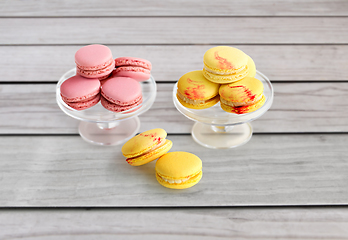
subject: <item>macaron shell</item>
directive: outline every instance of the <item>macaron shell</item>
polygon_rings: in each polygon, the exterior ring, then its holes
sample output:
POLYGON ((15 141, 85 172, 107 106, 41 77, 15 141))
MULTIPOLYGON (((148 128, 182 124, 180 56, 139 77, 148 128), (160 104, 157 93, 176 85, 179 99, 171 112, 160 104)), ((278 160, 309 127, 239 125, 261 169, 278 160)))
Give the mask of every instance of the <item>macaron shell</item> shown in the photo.
POLYGON ((66 102, 68 106, 77 110, 84 110, 91 107, 95 105, 100 101, 101 96, 102 95, 98 94, 91 99, 86 101, 78 102, 66 102))
POLYGON ((189 176, 196 174, 201 171, 202 167, 202 162, 200 158, 195 155, 191 153, 185 152, 171 152, 166 154, 159 158, 156 164, 155 170, 159 175, 169 179, 185 179, 189 176))
POLYGON ((235 83, 234 83, 223 85, 221 86, 219 91, 220 97, 227 101, 240 103, 253 101, 253 100, 258 98, 263 92, 264 88, 262 82, 259 80, 255 78, 251 77, 247 77, 235 83))
POLYGON ((210 49, 204 54, 203 60, 205 67, 211 70, 222 74, 229 73, 234 73, 235 71, 239 71, 246 66, 248 59, 246 54, 242 51, 236 48, 231 47, 227 46, 218 46, 210 49))
POLYGON ((213 98, 209 100, 202 104, 192 104, 188 103, 183 100, 177 95, 177 98, 178 100, 184 107, 192 109, 204 109, 209 108, 213 106, 220 101, 220 99, 219 95, 217 95, 213 98))
POLYGON ((257 110, 263 106, 266 100, 264 96, 262 95, 261 99, 255 103, 251 105, 247 106, 238 107, 234 107, 224 104, 221 101, 221 108, 225 111, 230 113, 243 114, 252 112, 257 110))
POLYGON ((141 85, 135 80, 130 78, 122 77, 113 77, 108 79, 102 84, 101 91, 102 96, 110 102, 114 103, 115 104, 123 106, 130 105, 136 103, 138 98, 143 95, 142 94, 141 85))
POLYGON ((255 64, 253 60, 250 56, 248 56, 248 60, 247 64, 248 72, 247 77, 255 77, 256 73, 256 68, 255 64))
POLYGON ((123 154, 126 158, 133 158, 142 154, 150 150, 155 146, 159 144, 166 138, 167 134, 165 130, 160 128, 155 128, 157 129, 152 129, 139 134, 135 136, 126 142, 123 146, 121 150, 123 154))
POLYGON ((97 79, 88 79, 83 77, 79 75, 76 75, 66 80, 61 84, 60 88, 60 92, 64 101, 69 102, 77 102, 87 100, 96 95, 100 92, 100 81, 97 79))
POLYGON ((201 180, 203 172, 201 170, 196 176, 185 182, 181 183, 172 183, 174 184, 169 183, 164 180, 157 174, 156 173, 156 178, 157 180, 162 186, 173 189, 184 189, 189 188, 195 185, 201 180))
POLYGON ((212 98, 218 94, 219 89, 220 85, 207 80, 203 75, 202 70, 195 70, 197 71, 192 71, 185 74, 178 80, 178 85, 177 83, 178 90, 182 95, 190 99, 195 100, 206 100, 212 98))
POLYGON ((166 140, 166 141, 163 145, 156 149, 138 157, 125 159, 130 165, 134 166, 138 166, 143 165, 152 161, 160 157, 168 152, 171 148, 173 144, 172 141, 168 140, 166 140))
POLYGON ((137 81, 145 81, 149 79, 151 75, 150 70, 141 67, 125 66, 121 66, 123 67, 119 67, 114 70, 113 75, 115 77, 128 77, 136 80, 137 81))
POLYGON ((123 66, 133 66, 142 67, 147 69, 150 70, 152 69, 152 65, 151 62, 145 59, 133 57, 120 57, 115 59, 115 65, 116 67, 123 66))
POLYGON ((98 44, 94 44, 92 45, 88 45, 81 48, 75 53, 75 62, 80 69, 87 70, 93 70, 102 69, 110 65, 115 65, 110 62, 114 62, 111 51, 107 46, 98 44))

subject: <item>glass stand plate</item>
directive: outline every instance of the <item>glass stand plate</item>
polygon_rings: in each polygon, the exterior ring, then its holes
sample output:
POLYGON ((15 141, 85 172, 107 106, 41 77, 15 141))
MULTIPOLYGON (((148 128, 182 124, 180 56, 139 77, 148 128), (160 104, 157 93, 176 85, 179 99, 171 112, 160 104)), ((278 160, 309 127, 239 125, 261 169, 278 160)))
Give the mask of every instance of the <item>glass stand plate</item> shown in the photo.
POLYGON ((266 100, 263 106, 256 111, 244 114, 237 114, 225 112, 221 107, 219 103, 207 109, 203 109, 199 110, 186 108, 177 100, 177 82, 173 89, 173 95, 172 95, 174 104, 178 111, 188 118, 196 122, 193 127, 191 133, 194 140, 201 145, 210 148, 218 149, 219 148, 231 148, 243 145, 251 139, 253 131, 250 122, 251 122, 260 117, 270 108, 273 102, 274 94, 273 88, 271 82, 265 75, 258 71, 257 72, 255 78, 259 79, 264 84, 264 95, 266 100))
POLYGON ((108 110, 103 107, 100 102, 96 105, 85 110, 79 111, 68 106, 62 99, 60 93, 60 85, 67 79, 75 75, 76 73, 76 69, 71 69, 62 76, 58 82, 56 89, 56 101, 61 110, 66 114, 71 117, 81 121, 79 128, 79 135, 85 140, 90 143, 98 145, 117 145, 123 143, 135 135, 139 130, 140 126, 140 122, 137 116, 149 110, 155 101, 157 90, 156 83, 152 75, 147 81, 140 82, 142 90, 143 102, 139 105, 126 111, 120 113, 116 113, 108 110))

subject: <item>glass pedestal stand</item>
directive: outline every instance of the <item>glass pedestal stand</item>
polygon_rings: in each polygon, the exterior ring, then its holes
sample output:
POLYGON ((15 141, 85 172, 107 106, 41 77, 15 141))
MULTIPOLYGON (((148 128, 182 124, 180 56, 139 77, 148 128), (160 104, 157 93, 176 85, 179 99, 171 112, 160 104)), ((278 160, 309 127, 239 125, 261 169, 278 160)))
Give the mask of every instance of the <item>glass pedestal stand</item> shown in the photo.
POLYGON ((194 140, 199 144, 205 147, 216 149, 231 148, 243 145, 251 139, 253 131, 250 122, 260 117, 271 107, 273 100, 273 96, 274 94, 272 85, 268 78, 257 70, 255 78, 259 79, 264 84, 264 93, 266 100, 264 105, 256 111, 244 114, 238 114, 228 113, 222 110, 219 103, 210 108, 199 110, 186 108, 178 101, 176 96, 177 92, 177 85, 176 83, 173 89, 173 101, 178 111, 188 118, 196 122, 193 126, 191 133, 194 140))
POLYGON ((74 109, 68 106, 62 99, 60 93, 60 85, 67 79, 75 75, 76 73, 75 69, 71 69, 62 76, 59 81, 56 88, 56 99, 58 105, 63 112, 69 116, 81 121, 79 125, 79 134, 87 142, 98 145, 116 145, 124 143, 135 135, 139 131, 140 125, 139 115, 147 111, 155 101, 157 89, 156 82, 152 76, 146 81, 140 83, 142 88, 143 102, 139 105, 126 111, 120 113, 116 113, 105 109, 100 103, 90 108, 80 111, 74 109))

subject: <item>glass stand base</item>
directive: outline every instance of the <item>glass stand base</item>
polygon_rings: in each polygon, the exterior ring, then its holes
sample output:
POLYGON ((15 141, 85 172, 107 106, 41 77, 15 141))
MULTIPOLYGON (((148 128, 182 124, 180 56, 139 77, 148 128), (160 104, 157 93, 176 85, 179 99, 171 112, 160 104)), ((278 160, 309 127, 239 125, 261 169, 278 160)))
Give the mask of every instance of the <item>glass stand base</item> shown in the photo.
POLYGON ((79 133, 82 138, 86 141, 93 144, 98 145, 117 145, 121 144, 125 142, 134 136, 139 130, 140 126, 140 122, 138 117, 134 117, 126 120, 108 123, 97 123, 81 121, 79 125, 79 133))
POLYGON ((246 143, 251 139, 253 130, 251 124, 247 123, 237 125, 233 126, 215 126, 199 123, 201 122, 196 122, 192 129, 192 136, 195 141, 199 144, 205 147, 216 149, 222 149, 231 148, 235 147, 240 146, 246 143))

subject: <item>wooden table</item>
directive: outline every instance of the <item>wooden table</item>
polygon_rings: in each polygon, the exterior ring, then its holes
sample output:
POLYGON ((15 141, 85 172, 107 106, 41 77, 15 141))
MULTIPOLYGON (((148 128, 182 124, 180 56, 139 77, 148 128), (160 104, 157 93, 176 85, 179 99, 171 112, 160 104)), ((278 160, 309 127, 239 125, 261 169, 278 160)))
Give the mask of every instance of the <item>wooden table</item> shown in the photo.
POLYGON ((348 129, 348 2, 344 0, 295 0, 229 1, 225 0, 159 1, 85 1, 77 0, 55 1, 35 1, 1 0, 0 5, 0 188, 0 239, 166 239, 276 239, 314 239, 323 238, 348 239, 348 129), (171 151, 189 151, 202 158, 204 175, 200 183, 194 187, 183 191, 176 191, 164 188, 155 181, 153 162, 138 168, 128 166, 120 150, 121 146, 105 147, 92 145, 82 140, 77 131, 78 121, 67 116, 58 107, 55 98, 55 87, 60 76, 74 66, 74 54, 81 46, 97 43, 108 45, 115 56, 135 56, 149 59, 153 64, 153 73, 158 85, 157 98, 152 108, 140 117, 142 131, 157 127, 164 128, 174 145, 171 151), (274 102, 270 110, 259 119, 253 122, 254 134, 250 142, 238 148, 225 150, 211 150, 196 144, 190 135, 193 122, 179 113, 174 106, 171 95, 174 83, 186 72, 202 68, 202 58, 205 51, 215 45, 227 45, 240 48, 253 58, 258 69, 270 78, 275 90, 274 102))

